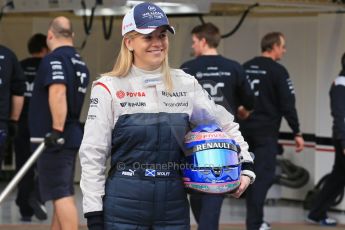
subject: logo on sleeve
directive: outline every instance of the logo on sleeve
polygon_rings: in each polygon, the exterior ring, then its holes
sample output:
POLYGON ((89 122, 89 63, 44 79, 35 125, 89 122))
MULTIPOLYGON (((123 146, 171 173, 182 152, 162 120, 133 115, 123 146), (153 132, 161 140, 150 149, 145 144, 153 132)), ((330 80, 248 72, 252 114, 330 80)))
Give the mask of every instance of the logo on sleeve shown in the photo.
POLYGON ((294 87, 292 82, 291 79, 288 78, 286 81, 287 81, 287 84, 291 93, 291 94, 295 94, 294 87))
POLYGON ((87 118, 87 120, 94 120, 98 117, 95 115, 88 115, 87 118))
POLYGON ((51 61, 50 64, 53 71, 52 74, 52 78, 53 80, 60 79, 62 80, 65 79, 63 71, 60 70, 64 69, 62 67, 62 63, 59 61, 51 61))
POLYGON ((91 98, 90 101, 90 107, 97 107, 99 100, 98 98, 91 98))

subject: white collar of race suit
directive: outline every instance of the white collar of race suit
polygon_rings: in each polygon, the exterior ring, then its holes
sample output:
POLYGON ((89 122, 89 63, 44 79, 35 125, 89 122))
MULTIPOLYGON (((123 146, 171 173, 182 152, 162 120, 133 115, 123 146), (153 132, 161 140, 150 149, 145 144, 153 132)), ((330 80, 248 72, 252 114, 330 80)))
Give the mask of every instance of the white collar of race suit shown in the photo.
POLYGON ((339 76, 335 79, 334 83, 336 86, 339 85, 345 86, 345 76, 339 76))
POLYGON ((154 86, 158 84, 162 84, 163 80, 162 73, 162 69, 160 66, 158 69, 151 71, 141 69, 133 65, 132 64, 131 72, 131 76, 132 74, 133 78, 138 78, 139 81, 142 81, 143 86, 145 87, 149 87, 154 86))

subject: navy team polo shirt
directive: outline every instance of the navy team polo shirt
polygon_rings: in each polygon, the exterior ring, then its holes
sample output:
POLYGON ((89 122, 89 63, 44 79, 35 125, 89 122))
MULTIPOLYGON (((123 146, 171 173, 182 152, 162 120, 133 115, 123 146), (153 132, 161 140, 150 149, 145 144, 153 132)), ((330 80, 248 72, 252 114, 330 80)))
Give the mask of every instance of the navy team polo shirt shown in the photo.
POLYGON ((24 73, 25 79, 26 77, 25 85, 24 100, 24 104, 20 117, 21 120, 26 120, 28 116, 28 113, 30 100, 32 96, 32 92, 34 88, 34 80, 36 76, 39 65, 42 58, 38 57, 30 57, 21 61, 20 63, 24 73))
POLYGON ((7 124, 10 115, 11 99, 11 95, 23 96, 25 88, 25 79, 20 65, 15 54, 9 49, 4 46, 0 45, 0 123, 7 124))
POLYGON ((50 112, 48 98, 49 94, 48 89, 51 84, 61 83, 67 85, 67 90, 68 112, 63 135, 65 139, 65 148, 79 148, 82 138, 83 133, 79 122, 79 118, 88 84, 89 82, 89 71, 85 63, 81 60, 80 56, 72 46, 64 46, 56 49, 51 53, 45 56, 41 62, 34 83, 34 88, 30 104, 29 117, 30 137, 43 137, 52 130, 52 117, 50 112))

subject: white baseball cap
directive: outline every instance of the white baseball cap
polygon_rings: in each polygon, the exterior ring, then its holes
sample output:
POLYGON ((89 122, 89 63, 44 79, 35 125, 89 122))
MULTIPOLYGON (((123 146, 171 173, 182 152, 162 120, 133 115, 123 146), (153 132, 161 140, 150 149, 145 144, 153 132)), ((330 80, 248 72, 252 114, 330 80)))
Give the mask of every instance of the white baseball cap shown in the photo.
POLYGON ((128 12, 126 14, 123 19, 122 26, 122 36, 131 31, 136 31, 142 34, 148 34, 152 32, 157 28, 161 26, 166 26, 169 31, 173 34, 175 34, 175 31, 173 27, 169 25, 168 19, 166 15, 161 8, 156 5, 152 3, 145 2, 139 4, 135 6, 128 12))

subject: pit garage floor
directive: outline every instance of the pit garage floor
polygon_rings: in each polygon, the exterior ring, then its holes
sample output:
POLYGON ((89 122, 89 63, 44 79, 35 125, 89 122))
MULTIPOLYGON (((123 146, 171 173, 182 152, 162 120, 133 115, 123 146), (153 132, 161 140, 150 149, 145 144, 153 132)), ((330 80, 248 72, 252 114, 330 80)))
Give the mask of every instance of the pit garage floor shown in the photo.
MULTIPOLYGON (((309 230, 332 229, 336 230, 345 229, 345 212, 333 211, 328 215, 339 220, 340 225, 336 227, 322 227, 305 224, 304 219, 307 213, 307 211, 303 209, 301 202, 281 200, 271 200, 265 207, 265 211, 266 221, 270 222, 273 230, 309 230)), ((46 205, 48 212, 48 220, 40 221, 35 218, 34 217, 30 223, 20 221, 20 215, 14 201, 16 192, 14 190, 6 199, 0 207, 0 230, 42 230, 49 229, 49 225, 52 212, 52 205, 50 201, 46 205)), ((224 201, 221 214, 221 230, 245 230, 244 221, 246 212, 243 199, 226 198, 224 201)), ((81 203, 82 199, 81 192, 78 185, 75 185, 77 202, 80 218, 80 229, 87 230, 86 221, 83 217, 81 203)), ((191 225, 193 230, 196 230, 196 224, 191 213, 191 225)), ((0 186, 0 191, 2 191, 6 184, 2 183, 0 186)))

